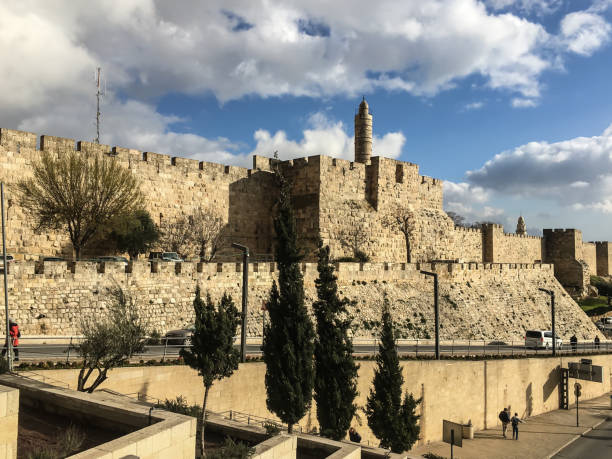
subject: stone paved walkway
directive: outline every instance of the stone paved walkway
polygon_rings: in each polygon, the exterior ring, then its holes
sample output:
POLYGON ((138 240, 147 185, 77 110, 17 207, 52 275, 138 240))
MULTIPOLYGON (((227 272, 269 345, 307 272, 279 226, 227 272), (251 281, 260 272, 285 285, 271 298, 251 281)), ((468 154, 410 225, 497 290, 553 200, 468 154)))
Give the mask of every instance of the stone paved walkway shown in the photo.
MULTIPOLYGON (((501 432, 501 425, 493 429, 476 432, 474 440, 463 440, 463 448, 454 447, 454 459, 481 459, 485 458, 506 459, 516 458, 527 459, 536 459, 549 458, 575 439, 595 426, 612 416, 612 411, 610 407, 610 394, 601 397, 580 403, 580 427, 576 427, 576 409, 571 406, 569 410, 558 410, 529 418, 519 425, 519 440, 503 439, 501 432)), ((410 457, 421 457, 423 453, 431 452, 450 459, 450 445, 439 442, 414 448, 410 453, 410 457)), ((511 425, 507 434, 511 438, 511 425)))

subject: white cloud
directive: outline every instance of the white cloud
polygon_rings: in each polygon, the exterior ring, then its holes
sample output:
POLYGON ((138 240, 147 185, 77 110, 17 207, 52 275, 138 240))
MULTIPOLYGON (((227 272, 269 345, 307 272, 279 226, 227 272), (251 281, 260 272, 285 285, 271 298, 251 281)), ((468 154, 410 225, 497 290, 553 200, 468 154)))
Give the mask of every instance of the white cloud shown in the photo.
POLYGON ((26 67, 21 60, 3 61, 7 75, 17 71, 20 78, 12 78, 12 98, 30 91, 33 100, 50 89, 87 87, 82 72, 99 62, 112 77, 112 83, 134 97, 155 97, 170 91, 190 93, 213 92, 222 102, 251 94, 267 97, 286 94, 317 96, 340 94, 356 95, 379 88, 431 95, 454 86, 459 79, 474 74, 481 74, 492 88, 508 89, 527 97, 538 97, 540 85, 539 77, 551 65, 545 51, 552 39, 542 26, 511 13, 497 14, 490 12, 478 0, 415 0, 400 2, 385 0, 375 3, 363 0, 311 1, 307 0, 235 2, 212 0, 205 2, 185 1, 179 9, 167 2, 139 1, 71 2, 67 0, 54 2, 25 0, 4 6, 0 42, 10 45, 14 55, 25 56, 26 67), (316 24, 318 28, 303 29, 304 20, 316 24), (68 74, 67 82, 58 77, 68 74))
POLYGON ((588 56, 592 54, 604 44, 608 42, 612 28, 601 16, 594 14, 581 11, 571 13, 565 16, 561 23, 561 37, 568 50, 581 55, 588 56))
POLYGON ((467 179, 470 186, 478 186, 488 191, 496 192, 508 196, 551 199, 563 206, 570 206, 576 209, 590 209, 608 213, 612 210, 612 124, 601 136, 587 137, 580 137, 556 143, 532 142, 499 154, 485 163, 483 167, 477 170, 467 172, 467 179))
MULTIPOLYGON (((288 139, 286 133, 280 130, 272 134, 266 130, 258 130, 254 135, 256 146, 252 153, 270 156, 277 150, 281 159, 288 159, 321 154, 353 160, 354 156, 354 137, 347 132, 342 122, 333 122, 329 120, 321 113, 316 113, 310 117, 309 122, 311 128, 304 130, 303 138, 298 141, 288 139)), ((401 150, 405 141, 405 136, 400 132, 391 132, 380 138, 375 136, 373 140, 373 155, 396 158, 401 154, 401 150)))
POLYGON ((511 102, 512 107, 517 108, 527 108, 534 107, 537 105, 536 101, 532 99, 518 98, 513 98, 511 102))
MULTIPOLYGON (((332 2, 320 0, 277 0, 242 2, 223 0, 183 1, 180 9, 170 2, 147 0, 109 0, 94 2, 24 0, 4 3, 0 20, 0 46, 10 58, 0 61, 0 86, 2 90, 0 125, 77 138, 92 138, 93 70, 100 64, 109 86, 101 141, 176 154, 195 155, 211 160, 245 163, 245 147, 225 138, 208 138, 172 131, 178 118, 158 113, 153 103, 168 94, 214 94, 221 103, 251 95, 266 97, 286 95, 320 97, 342 94, 353 96, 377 89, 432 95, 452 87, 469 75, 481 75, 489 87, 512 94, 514 106, 533 106, 539 98, 542 73, 555 66, 567 51, 589 54, 606 42, 608 24, 591 11, 564 18, 563 37, 565 48, 539 24, 520 16, 517 11, 555 3, 522 0, 520 9, 500 12, 476 0, 396 0, 339 0, 332 2)), ((295 155, 328 153, 344 157, 351 156, 352 142, 341 123, 331 122, 320 126, 310 125, 301 139, 289 140, 283 132, 256 132, 257 151, 278 145, 295 155)), ((388 133, 375 139, 374 153, 397 157, 406 138, 400 133, 388 133)))
POLYGON ((487 221, 494 221, 500 223, 504 223, 506 219, 504 210, 493 206, 488 202, 491 198, 491 193, 483 188, 464 182, 457 183, 450 181, 443 181, 444 193, 444 207, 445 211, 452 211, 464 217, 466 222, 487 221))
POLYGON ((503 10, 513 8, 519 11, 523 11, 528 13, 533 12, 540 14, 549 14, 556 11, 562 4, 564 0, 485 0, 488 6, 489 6, 494 10, 503 10))
POLYGON ((469 103, 464 106, 464 109, 468 111, 473 110, 477 110, 483 107, 484 106, 484 102, 479 101, 475 102, 469 103))

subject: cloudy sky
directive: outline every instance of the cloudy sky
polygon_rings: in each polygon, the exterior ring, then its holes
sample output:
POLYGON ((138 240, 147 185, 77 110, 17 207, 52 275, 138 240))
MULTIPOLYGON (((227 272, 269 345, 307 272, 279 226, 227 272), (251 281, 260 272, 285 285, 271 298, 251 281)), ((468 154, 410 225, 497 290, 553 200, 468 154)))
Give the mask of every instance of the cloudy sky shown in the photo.
POLYGON ((102 103, 101 143, 248 167, 251 153, 270 155, 277 150, 282 158, 319 154, 353 158, 353 116, 362 95, 368 99, 374 118, 374 153, 420 164, 422 173, 446 180, 445 207, 471 219, 501 221, 512 232, 520 212, 533 232, 546 227, 575 227, 583 229, 585 240, 612 239, 612 0, 366 0, 218 0, 173 2, 145 0, 56 1, 0 0, 0 126, 84 140, 95 138, 95 68, 101 66, 105 91, 102 103))

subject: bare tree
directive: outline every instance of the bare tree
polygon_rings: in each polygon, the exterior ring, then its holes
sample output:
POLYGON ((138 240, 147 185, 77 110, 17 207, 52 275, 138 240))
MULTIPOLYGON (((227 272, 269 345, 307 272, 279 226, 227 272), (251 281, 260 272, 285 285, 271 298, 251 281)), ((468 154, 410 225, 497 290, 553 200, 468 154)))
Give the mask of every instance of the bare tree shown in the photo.
POLYGON ((416 229, 416 219, 415 212, 409 207, 398 204, 382 221, 383 225, 395 231, 401 232, 404 236, 406 249, 406 262, 411 264, 411 239, 412 239, 416 229))
POLYGON ((199 256, 201 261, 212 261, 221 245, 223 240, 223 233, 225 226, 222 218, 218 215, 210 211, 199 208, 192 214, 180 216, 173 221, 165 221, 160 230, 161 234, 160 241, 165 250, 174 251, 185 257, 199 256))
POLYGON ((211 262, 214 258, 223 241, 223 235, 225 224, 220 216, 212 212, 198 208, 192 217, 192 239, 197 249, 201 261, 211 262))
POLYGON ((469 225, 466 221, 465 217, 452 211, 449 211, 445 213, 447 213, 448 217, 452 219, 455 225, 455 226, 464 227, 469 227, 469 225))
POLYGON ((110 226, 110 222, 119 215, 129 213, 142 206, 142 197, 138 181, 132 173, 113 159, 100 155, 87 156, 79 152, 56 154, 41 152, 40 160, 33 164, 33 177, 19 181, 17 188, 20 204, 33 216, 37 232, 46 229, 67 229, 73 248, 73 255, 78 259, 83 248, 105 228, 110 226))
POLYGON ((342 247, 351 251, 354 258, 355 258, 362 262, 369 261, 369 257, 364 250, 364 246, 370 239, 367 230, 363 224, 359 224, 355 225, 352 225, 347 228, 344 228, 337 233, 337 239, 342 247))
POLYGON ((165 219, 160 228, 161 237, 159 241, 165 251, 170 251, 175 252, 184 257, 190 256, 194 254, 194 247, 191 224, 192 218, 186 215, 181 215, 172 221, 165 219))

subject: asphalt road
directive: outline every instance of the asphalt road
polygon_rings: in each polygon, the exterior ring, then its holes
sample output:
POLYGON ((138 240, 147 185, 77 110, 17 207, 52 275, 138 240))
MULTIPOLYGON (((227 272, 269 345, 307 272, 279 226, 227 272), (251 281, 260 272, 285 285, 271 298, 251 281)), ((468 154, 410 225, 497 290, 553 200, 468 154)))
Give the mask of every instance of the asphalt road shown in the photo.
POLYGON ((552 458, 563 459, 608 459, 612 457, 612 421, 609 417, 608 420, 595 429, 592 430, 565 448, 552 458))
MULTIPOLYGON (((471 344, 441 345, 441 354, 445 356, 480 355, 516 355, 527 354, 531 355, 540 354, 551 354, 550 350, 538 349, 527 349, 521 345, 485 345, 480 344, 471 344)), ((28 344, 24 343, 19 346, 21 360, 29 360, 64 359, 68 357, 68 346, 64 344, 28 344)), ((137 356, 145 359, 166 356, 170 357, 177 356, 182 345, 155 346, 147 346, 144 354, 137 356)), ((397 349, 400 354, 419 355, 434 355, 435 347, 431 345, 400 344, 397 349)), ((354 346, 354 354, 373 354, 377 352, 378 346, 371 344, 358 344, 354 346)), ((248 355, 261 355, 260 345, 248 344, 246 350, 248 355)), ((570 347, 565 345, 560 352, 565 353, 570 353, 570 347)), ((76 351, 70 350, 70 359, 76 358, 76 351)), ((578 350, 583 350, 579 344, 578 350)))

